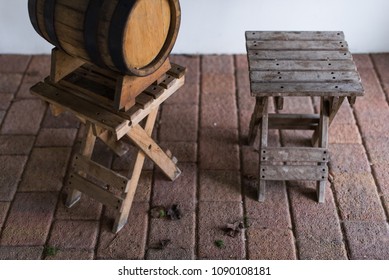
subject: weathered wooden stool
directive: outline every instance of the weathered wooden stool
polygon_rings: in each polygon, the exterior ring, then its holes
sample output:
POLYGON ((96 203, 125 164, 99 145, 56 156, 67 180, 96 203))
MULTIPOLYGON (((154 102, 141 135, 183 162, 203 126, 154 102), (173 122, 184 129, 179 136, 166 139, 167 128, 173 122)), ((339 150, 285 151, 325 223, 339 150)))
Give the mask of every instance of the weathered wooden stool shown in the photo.
POLYGON ((255 108, 251 119, 249 131, 249 145, 253 144, 256 137, 258 128, 260 132, 259 157, 258 201, 264 201, 265 195, 266 181, 277 180, 306 180, 317 181, 317 189, 318 201, 322 203, 325 199, 325 189, 328 173, 329 152, 328 148, 328 129, 346 96, 351 105, 355 103, 356 97, 363 95, 363 89, 360 78, 344 37, 343 32, 272 32, 246 31, 246 40, 249 65, 251 93, 256 99, 255 108), (268 129, 293 129, 314 130, 312 141, 313 147, 282 147, 278 148, 268 147, 268 129), (273 97, 277 110, 282 110, 284 97, 295 97, 294 96, 321 97, 320 114, 268 114, 269 97, 273 97))
POLYGON ((162 67, 153 74, 146 77, 138 77, 122 75, 115 72, 102 69, 69 56, 55 49, 52 56, 52 69, 50 77, 31 88, 31 92, 50 104, 53 114, 57 115, 68 110, 86 124, 86 131, 82 143, 80 153, 75 155, 72 164, 73 170, 70 174, 67 184, 71 189, 66 202, 67 207, 72 207, 80 198, 83 193, 106 205, 111 206, 117 209, 117 214, 113 228, 113 232, 117 232, 126 224, 146 155, 163 171, 169 179, 174 180, 182 173, 176 165, 177 161, 172 155, 170 151, 164 152, 154 141, 151 137, 152 132, 160 105, 180 88, 184 84, 185 74, 185 68, 171 63, 167 60, 162 67), (126 135, 139 150, 127 177, 119 174, 91 160, 96 138, 100 139, 112 149, 117 155, 122 156, 128 151, 128 147, 121 141, 126 135), (140 123, 143 119, 147 119, 143 128, 140 123))

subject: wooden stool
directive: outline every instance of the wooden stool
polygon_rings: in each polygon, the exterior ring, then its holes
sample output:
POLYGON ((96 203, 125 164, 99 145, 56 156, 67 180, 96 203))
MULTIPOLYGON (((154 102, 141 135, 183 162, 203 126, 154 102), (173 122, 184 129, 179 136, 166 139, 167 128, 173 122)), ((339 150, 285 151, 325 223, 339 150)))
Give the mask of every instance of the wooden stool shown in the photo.
POLYGON ((317 189, 318 201, 323 203, 325 199, 325 189, 328 173, 329 152, 328 148, 328 129, 345 98, 353 105, 357 96, 363 95, 363 88, 361 82, 346 41, 343 32, 270 32, 246 31, 246 40, 249 65, 251 93, 256 99, 255 108, 251 119, 249 131, 249 145, 253 144, 256 137, 258 128, 260 132, 259 157, 258 201, 265 201, 266 180, 308 180, 317 181, 317 189), (319 147, 290 147, 272 148, 268 147, 268 129, 293 129, 314 130, 312 144, 319 147), (320 114, 268 114, 269 97, 274 97, 276 108, 282 110, 284 97, 295 97, 294 96, 321 97, 320 114))
POLYGON ((63 53, 58 53, 55 49, 53 56, 51 77, 31 88, 31 92, 50 104, 53 114, 57 115, 68 110, 86 124, 86 131, 82 143, 80 153, 75 155, 72 164, 73 170, 70 174, 67 183, 71 190, 66 201, 67 207, 72 207, 80 198, 82 192, 106 205, 116 208, 117 214, 113 228, 113 232, 117 232, 126 224, 146 155, 150 158, 163 172, 170 180, 174 180, 182 173, 176 165, 177 161, 172 155, 170 151, 164 152, 154 141, 151 137, 152 131, 157 117, 159 106, 184 84, 185 74, 185 68, 174 64, 170 65, 169 61, 165 62, 169 67, 167 71, 150 77, 135 77, 125 76, 90 65, 84 65, 67 56, 63 53), (96 138, 100 139, 112 149, 117 155, 123 156, 129 149, 121 140, 126 135, 139 150, 128 177, 119 174, 91 160, 96 138), (143 119, 147 119, 144 128, 139 124, 143 119), (130 108, 125 111, 126 106, 130 108))

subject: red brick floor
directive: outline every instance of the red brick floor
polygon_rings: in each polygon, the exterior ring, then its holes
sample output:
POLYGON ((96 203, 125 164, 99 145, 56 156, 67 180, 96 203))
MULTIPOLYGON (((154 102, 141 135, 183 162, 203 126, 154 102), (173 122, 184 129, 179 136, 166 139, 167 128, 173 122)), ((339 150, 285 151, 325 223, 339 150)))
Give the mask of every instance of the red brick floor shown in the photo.
MULTIPOLYGON (((149 161, 145 166, 129 218, 130 223, 118 234, 111 233, 114 211, 84 196, 74 208, 68 210, 63 204, 67 190, 64 184, 70 159, 79 146, 83 128, 73 116, 66 114, 54 119, 44 103, 30 95, 29 88, 49 74, 49 56, 20 56, 0 55, 0 259, 389 259, 389 232, 388 228, 389 200, 389 54, 354 55, 366 92, 365 96, 358 99, 354 108, 344 103, 330 130, 331 170, 334 178, 328 185, 325 204, 318 204, 315 199, 315 182, 275 182, 268 185, 266 202, 256 202, 255 182, 258 159, 255 149, 246 145, 248 126, 254 103, 249 90, 247 63, 244 55, 228 56, 175 56, 171 59, 188 68, 186 85, 162 106, 155 134, 161 146, 169 148, 178 159, 183 173, 175 182, 167 181, 149 161), (182 219, 176 220, 155 218, 150 215, 150 209, 156 206, 169 206, 176 203, 182 208, 182 219), (233 237, 227 235, 223 229, 227 224, 242 221, 246 226, 233 237), (162 240, 171 240, 164 249, 157 248, 162 240)), ((270 145, 309 145, 310 132, 271 131, 270 145)), ((124 171, 133 152, 119 159, 102 145, 98 144, 94 156, 96 160, 120 171, 124 171)), ((317 112, 318 100, 309 98, 291 98, 285 100, 284 111, 310 113, 317 112)))

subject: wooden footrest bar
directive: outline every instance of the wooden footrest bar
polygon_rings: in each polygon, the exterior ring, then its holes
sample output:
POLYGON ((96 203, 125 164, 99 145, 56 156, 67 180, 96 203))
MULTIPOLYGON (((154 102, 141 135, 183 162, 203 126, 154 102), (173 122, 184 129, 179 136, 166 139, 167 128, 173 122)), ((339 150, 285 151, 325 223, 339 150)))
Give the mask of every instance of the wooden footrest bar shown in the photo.
POLYGON ((323 181, 327 180, 328 174, 328 169, 327 165, 323 166, 312 166, 286 165, 262 165, 261 163, 260 170, 260 180, 270 180, 277 181, 281 179, 286 181, 293 180, 304 180, 319 181, 323 181))
POLYGON ((100 180, 106 184, 120 191, 124 191, 129 181, 129 179, 95 162, 84 156, 77 154, 74 158, 72 164, 73 168, 78 172, 82 172, 95 178, 100 180))
POLYGON ((69 177, 68 182, 69 187, 80 191, 83 193, 104 204, 115 208, 116 209, 120 209, 122 204, 123 198, 120 197, 112 193, 91 181, 83 177, 76 173, 71 173, 69 177))
POLYGON ((320 116, 315 114, 269 114, 269 129, 282 129, 305 130, 315 130, 319 125, 320 116))
POLYGON ((310 162, 325 163, 329 161, 329 151, 324 148, 309 148, 299 147, 287 148, 265 148, 261 150, 261 163, 272 162, 310 162))

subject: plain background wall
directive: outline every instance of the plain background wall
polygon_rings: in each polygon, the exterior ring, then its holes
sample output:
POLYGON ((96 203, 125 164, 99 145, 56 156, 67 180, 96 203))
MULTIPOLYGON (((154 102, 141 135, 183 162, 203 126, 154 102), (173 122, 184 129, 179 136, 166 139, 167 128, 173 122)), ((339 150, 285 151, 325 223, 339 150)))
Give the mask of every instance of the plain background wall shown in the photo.
MULTIPOLYGON (((355 53, 366 52, 389 52, 389 0, 384 0, 181 0, 182 14, 182 23, 180 33, 174 51, 176 53, 245 53, 244 30, 343 30, 349 43, 351 51, 355 53)), ((30 23, 27 10, 27 0, 0 0, 0 53, 24 53, 28 54, 43 53, 48 53, 53 47, 35 33, 30 23)))

